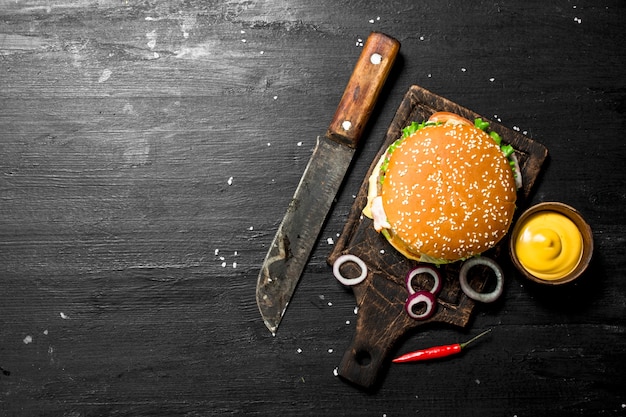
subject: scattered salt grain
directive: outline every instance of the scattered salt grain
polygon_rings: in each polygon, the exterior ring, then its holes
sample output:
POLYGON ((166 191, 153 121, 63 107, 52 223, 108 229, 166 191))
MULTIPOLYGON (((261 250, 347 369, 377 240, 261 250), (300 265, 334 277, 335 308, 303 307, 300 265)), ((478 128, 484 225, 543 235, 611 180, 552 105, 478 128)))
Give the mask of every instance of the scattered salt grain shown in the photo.
POLYGON ((476 384, 480 384, 481 383, 479 379, 476 379, 475 382, 476 384))
POLYGON ((328 306, 332 306, 333 305, 332 302, 328 302, 327 304, 328 306))
POLYGON ((276 95, 272 97, 274 98, 272 99, 277 100, 278 98, 278 96, 276 95))
POLYGON ((339 375, 338 370, 338 369, 336 366, 333 371, 333 375, 337 377, 339 375))
POLYGON ((43 331, 44 336, 45 335, 48 335, 49 333, 47 329, 43 331))
POLYGON ((221 266, 224 268, 225 268, 227 264, 225 263, 227 262, 222 262, 221 266))
POLYGON ((425 37, 424 36, 420 36, 419 40, 420 38, 420 41, 424 41, 425 37))
POLYGON ((60 313, 60 317, 63 319, 67 319, 70 317, 65 314, 66 313, 61 312, 60 313))
POLYGON ((112 71, 111 70, 107 68, 108 69, 104 69, 101 75, 98 80, 99 83, 102 83, 106 81, 111 77, 112 73, 112 71))
POLYGON ((216 257, 219 253, 219 249, 215 249, 214 253, 216 257))
POLYGON ((241 43, 245 43, 248 41, 245 39, 240 40, 243 42, 241 43))
POLYGON ((300 348, 298 348, 297 351, 298 354, 302 353, 302 349, 300 348))
POLYGON ((237 268, 237 262, 233 262, 232 265, 233 269, 237 268))
POLYGON ((227 181, 227 182, 229 186, 233 184, 233 179, 234 179, 231 175, 227 181))
POLYGON ((299 147, 303 145, 303 142, 301 141, 297 143, 298 148, 299 147))
POLYGON ((154 48, 156 45, 156 37, 157 39, 156 31, 154 30, 146 34, 146 38, 148 39, 148 41, 146 45, 151 49, 155 49, 154 48))
POLYGON ((467 71, 466 68, 462 67, 461 70, 462 72, 466 72, 467 71))
POLYGON ((489 78, 490 83, 491 82, 494 82, 495 80, 495 78, 493 77, 491 78, 489 78))
POLYGON ((32 336, 28 335, 23 339, 23 343, 25 344, 29 344, 32 343, 33 339, 32 336))
POLYGON ((358 47, 363 47, 364 45, 363 39, 359 38, 358 40, 357 38, 356 45, 358 47))
POLYGON ((328 351, 328 353, 333 353, 334 350, 331 348, 329 348, 328 351))
POLYGON ((350 323, 350 320, 346 320, 345 324, 348 325, 350 325, 351 321, 350 323))
POLYGON ((513 130, 518 131, 519 133, 520 129, 518 126, 517 126, 513 126, 513 130))
POLYGON ((578 23, 579 24, 581 24, 582 23, 582 19, 577 17, 574 17, 574 21, 578 23))
POLYGON ((255 229, 253 228, 255 227, 251 226, 247 229, 251 231, 255 229))
POLYGON ((358 308, 359 310, 358 306, 355 306, 353 311, 355 315, 358 314, 358 308))
POLYGON ((334 240, 332 238, 328 238, 327 241, 328 244, 330 245, 334 244, 334 240))

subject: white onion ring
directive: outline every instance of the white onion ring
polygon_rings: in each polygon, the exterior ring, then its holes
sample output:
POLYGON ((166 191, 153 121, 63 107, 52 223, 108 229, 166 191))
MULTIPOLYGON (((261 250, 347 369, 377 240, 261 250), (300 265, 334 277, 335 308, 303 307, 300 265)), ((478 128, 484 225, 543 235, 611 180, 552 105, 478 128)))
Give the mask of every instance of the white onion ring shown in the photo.
POLYGON ((423 266, 419 266, 409 271, 406 277, 405 281, 407 290, 412 296, 416 291, 412 285, 412 281, 415 276, 422 273, 426 273, 432 276, 434 280, 433 287, 428 291, 436 296, 441 290, 443 285, 441 277, 438 271, 433 267, 427 266, 423 266))
POLYGON ((521 189, 523 185, 523 181, 521 169, 519 163, 517 156, 516 156, 514 152, 510 157, 511 161, 515 164, 513 165, 514 171, 514 176, 516 187, 517 189, 521 189))
POLYGON ((462 265, 459 275, 459 279, 461 288, 468 297, 478 302, 489 303, 498 299, 503 292, 503 285, 504 275, 502 270, 498 264, 493 260, 483 256, 469 259, 462 265), (489 293, 480 293, 474 290, 468 283, 468 270, 477 265, 484 265, 490 268, 494 271, 497 280, 495 289, 489 293))
POLYGON ((344 254, 337 258, 333 265, 333 273, 336 279, 342 284, 346 286, 351 286, 356 285, 362 282, 367 276, 367 268, 365 262, 357 256, 350 254, 344 254), (340 271, 340 267, 346 262, 352 262, 356 264, 361 269, 361 273, 358 277, 354 278, 347 278, 342 275, 340 271))
POLYGON ((408 315, 412 318, 416 320, 425 320, 431 317, 435 310, 435 297, 431 292, 422 290, 423 291, 418 291, 410 295, 405 304, 405 309, 408 315), (413 311, 413 307, 420 303, 425 303, 426 307, 425 311, 421 314, 417 314, 413 311))

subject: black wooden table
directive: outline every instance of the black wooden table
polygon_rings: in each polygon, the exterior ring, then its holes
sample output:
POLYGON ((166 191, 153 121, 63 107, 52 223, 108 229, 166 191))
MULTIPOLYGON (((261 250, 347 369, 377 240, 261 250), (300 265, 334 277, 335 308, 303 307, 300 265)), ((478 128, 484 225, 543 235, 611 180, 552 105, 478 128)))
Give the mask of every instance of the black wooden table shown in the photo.
POLYGON ((16 1, 0 2, 0 416, 271 415, 430 416, 626 416, 626 229, 626 152, 624 145, 626 123, 626 3, 616 0, 488 2, 302 0, 286 1, 16 1), (545 144, 551 154, 531 201, 560 201, 576 207, 592 226, 596 246, 591 268, 575 285, 550 290, 533 286, 508 267, 504 298, 494 305, 480 306, 466 329, 433 326, 405 337, 395 353, 460 341, 491 327, 491 336, 457 358, 414 365, 388 365, 375 391, 363 391, 335 376, 341 357, 352 338, 356 321, 354 295, 336 283, 326 259, 341 232, 357 191, 409 86, 418 85, 545 144), (316 136, 326 130, 364 41, 371 31, 384 31, 402 42, 401 54, 372 118, 360 151, 322 233, 276 337, 272 337, 260 319, 254 297, 258 270, 313 148, 316 136))

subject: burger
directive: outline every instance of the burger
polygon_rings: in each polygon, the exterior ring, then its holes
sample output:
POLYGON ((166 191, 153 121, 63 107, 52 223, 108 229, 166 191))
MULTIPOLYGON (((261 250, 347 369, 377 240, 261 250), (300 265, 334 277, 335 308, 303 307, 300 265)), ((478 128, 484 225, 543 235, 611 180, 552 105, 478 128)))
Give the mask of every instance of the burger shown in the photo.
POLYGON ((388 147, 377 163, 369 180, 368 201, 362 213, 373 220, 374 228, 385 236, 389 243, 405 257, 422 262, 442 264, 468 259, 494 247, 506 234, 511 224, 516 206, 517 190, 521 185, 521 175, 512 146, 503 143, 496 132, 489 132, 489 123, 478 118, 473 122, 454 113, 438 112, 422 123, 415 122, 403 129, 402 137, 388 147))

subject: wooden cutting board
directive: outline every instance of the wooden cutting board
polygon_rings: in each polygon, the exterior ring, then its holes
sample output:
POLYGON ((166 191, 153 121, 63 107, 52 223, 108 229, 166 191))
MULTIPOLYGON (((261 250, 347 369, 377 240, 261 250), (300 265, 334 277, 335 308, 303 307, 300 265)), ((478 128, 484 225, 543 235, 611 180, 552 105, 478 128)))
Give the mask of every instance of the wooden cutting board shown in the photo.
MULTIPOLYGON (((388 355, 396 342, 409 331, 421 326, 442 323, 462 327, 467 325, 476 303, 467 297, 460 288, 458 279, 459 263, 442 266, 443 288, 437 299, 437 311, 430 319, 419 322, 412 319, 404 312, 404 305, 408 295, 404 285, 405 276, 417 263, 405 258, 392 248, 384 237, 375 231, 371 220, 363 216, 361 212, 367 201, 368 179, 378 160, 390 144, 401 136, 401 130, 413 121, 421 122, 437 111, 449 111, 465 117, 470 120, 480 117, 490 122, 490 129, 500 134, 504 142, 509 143, 515 147, 523 178, 523 186, 518 195, 518 213, 531 192, 548 154, 547 148, 521 134, 418 86, 411 86, 405 95, 387 132, 385 139, 360 188, 342 233, 328 259, 331 266, 341 254, 352 254, 361 258, 368 267, 367 279, 352 288, 357 302, 358 312, 356 328, 353 340, 343 356, 338 371, 342 378, 362 388, 370 389, 375 385, 383 367, 388 363, 388 355)), ((470 282, 476 289, 485 286, 489 276, 486 269, 474 268, 470 282)), ((505 242, 501 241, 498 246, 484 255, 497 259, 501 254, 506 257, 505 242)), ((356 276, 360 273, 352 263, 345 263, 341 268, 345 276, 356 276)))

